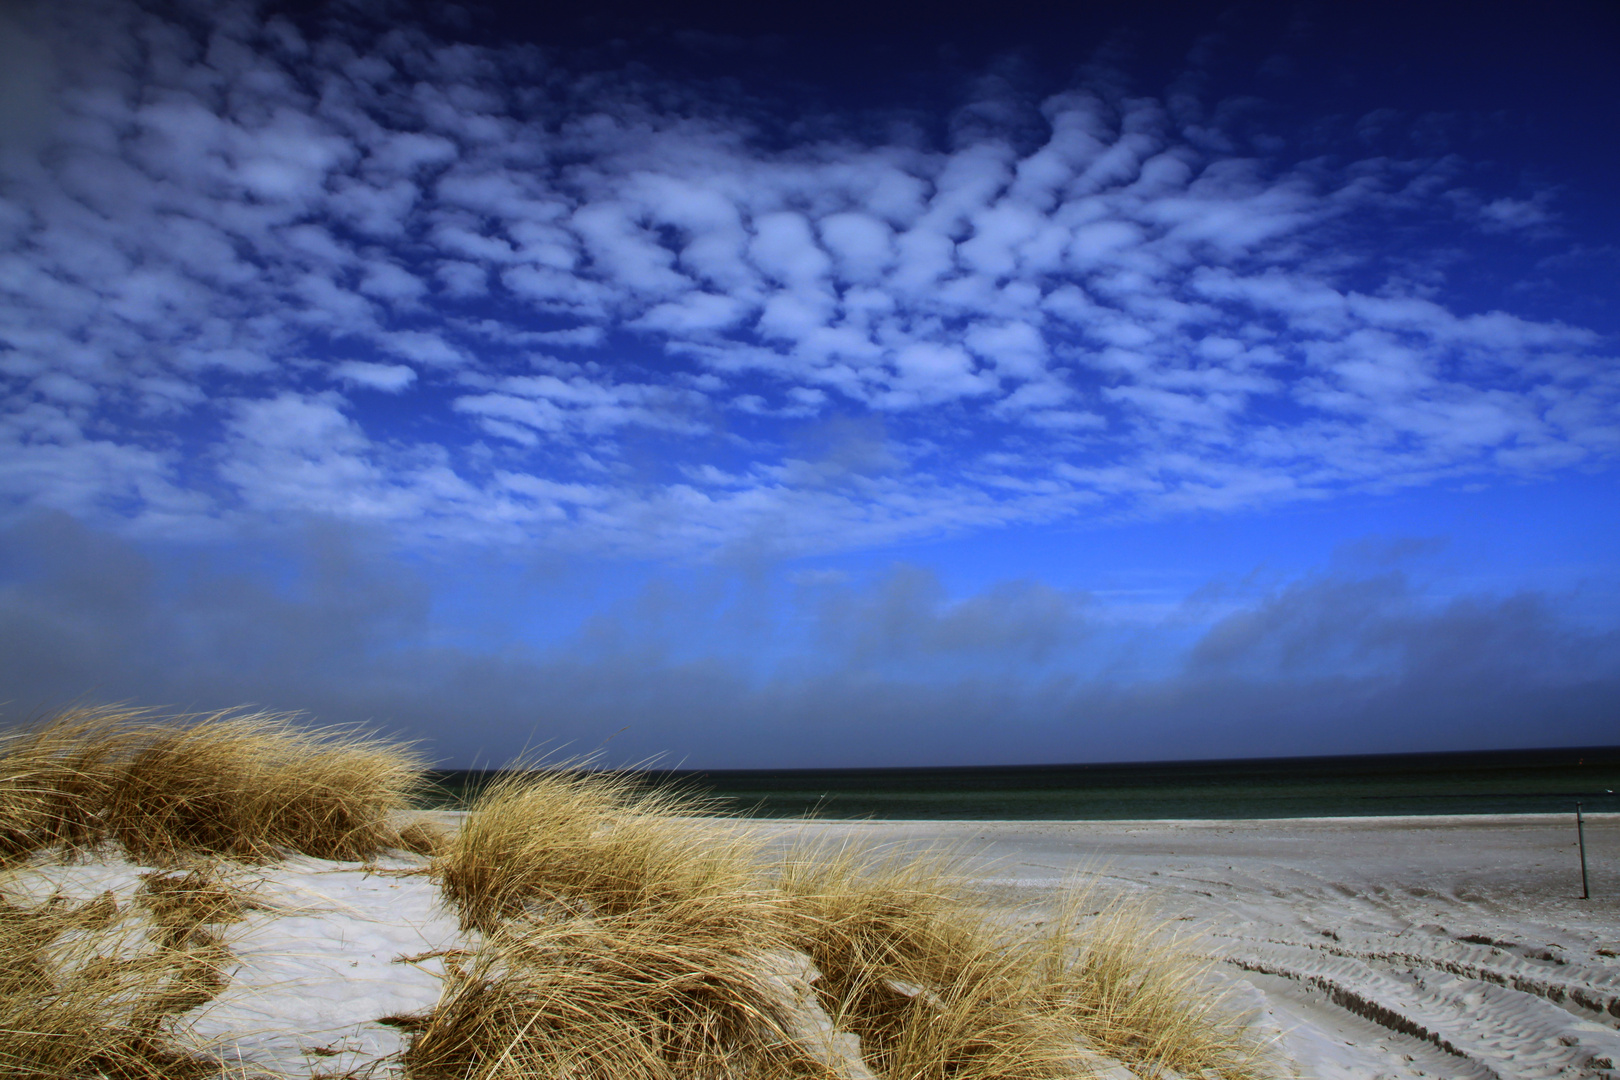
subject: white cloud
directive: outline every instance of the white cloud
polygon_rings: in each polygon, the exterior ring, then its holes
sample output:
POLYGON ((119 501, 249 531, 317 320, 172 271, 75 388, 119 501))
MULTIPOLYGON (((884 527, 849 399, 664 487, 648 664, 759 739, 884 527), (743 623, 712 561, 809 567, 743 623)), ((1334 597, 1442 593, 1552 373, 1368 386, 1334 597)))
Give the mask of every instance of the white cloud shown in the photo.
MULTIPOLYGON (((1481 228, 1488 232, 1543 232, 1556 221, 1556 214, 1550 210, 1551 193, 1544 191, 1529 199, 1500 198, 1474 206, 1481 228)), ((1467 203, 1474 204, 1474 200, 1468 198, 1467 203)))
POLYGON ((964 340, 968 348, 991 363, 1007 378, 1031 380, 1038 379, 1044 374, 1048 348, 1046 341, 1037 328, 1026 321, 996 324, 975 324, 965 335, 964 340))
POLYGON ((392 365, 350 360, 339 363, 330 370, 334 378, 351 384, 392 394, 401 392, 417 379, 415 370, 406 365, 392 365))
POLYGON ((182 486, 177 461, 217 469, 255 512, 314 507, 433 533, 646 547, 743 544, 765 534, 785 548, 833 545, 1060 515, 1102 501, 1140 513, 1231 506, 1607 462, 1620 448, 1620 393, 1611 342, 1585 328, 1452 302, 1437 262, 1421 291, 1357 255, 1356 238, 1383 235, 1389 213, 1432 223, 1458 212, 1483 230, 1549 236, 1549 195, 1487 197, 1454 186, 1457 170, 1372 159, 1342 167, 1241 158, 1214 127, 1190 141, 1151 99, 1114 102, 1080 91, 1038 102, 1045 136, 998 130, 1006 109, 979 109, 950 150, 831 134, 818 141, 752 138, 764 118, 668 111, 655 76, 602 74, 587 90, 508 110, 503 50, 441 42, 408 25, 377 42, 338 28, 316 41, 241 8, 215 14, 206 57, 165 17, 115 1, 42 7, 37 22, 60 63, 50 130, 0 164, 0 372, 19 466, 6 475, 8 498, 141 521, 219 518, 210 483, 182 486), (792 423, 825 415, 884 415, 897 445, 918 447, 903 478, 800 490, 792 423), (432 423, 362 432, 347 401, 308 393, 332 384, 407 396, 432 423), (537 484, 601 483, 588 515, 503 480, 528 468, 537 484), (1032 448, 1019 470, 984 465, 1009 427, 1032 448), (715 492, 701 479, 720 473, 745 480, 715 492), (626 457, 628 439, 664 442, 626 457), (742 452, 747 468, 707 459, 742 452))
POLYGON ((821 238, 838 261, 840 276, 851 283, 862 284, 881 281, 885 272, 894 262, 896 255, 893 232, 887 224, 869 215, 857 212, 842 212, 828 215, 819 222, 821 238))
MULTIPOLYGON (((486 393, 457 397, 452 405, 458 412, 519 425, 555 435, 583 434, 592 435, 632 426, 692 434, 704 432, 706 425, 689 414, 704 401, 698 393, 645 384, 616 384, 599 382, 576 372, 565 377, 549 374, 534 376, 510 376, 491 382, 486 393)), ((496 433, 507 434, 506 428, 496 428, 496 433)))
POLYGON ((673 270, 674 256, 635 221, 630 207, 610 202, 586 204, 574 212, 569 223, 582 239, 601 275, 629 294, 626 300, 639 296, 662 297, 683 292, 691 287, 690 280, 673 270))
POLYGON ((902 408, 917 404, 930 404, 960 397, 987 394, 993 391, 994 381, 981 372, 977 372, 971 356, 962 348, 923 342, 907 345, 893 358, 898 377, 894 381, 894 387, 878 402, 885 407, 902 408))
POLYGON ((536 343, 575 348, 590 348, 600 345, 606 337, 603 328, 595 326, 587 326, 565 330, 545 331, 534 333, 533 338, 536 343))
POLYGON ((488 291, 488 273, 486 268, 475 263, 459 260, 447 260, 436 267, 434 273, 446 293, 453 298, 462 299, 485 295, 488 291))
POLYGON ((677 301, 657 305, 631 324, 636 328, 666 333, 679 337, 692 337, 708 332, 725 330, 737 325, 749 311, 749 306, 733 297, 694 290, 677 301))
POLYGON ((768 275, 795 290, 812 289, 821 284, 831 268, 831 261, 815 242, 809 223, 801 213, 778 211, 762 215, 754 220, 754 235, 749 248, 752 261, 768 275))
POLYGON ((358 286, 359 291, 376 298, 397 303, 408 303, 421 297, 427 290, 427 284, 395 263, 379 260, 367 263, 358 286))
POLYGON ((384 350, 404 359, 427 365, 451 368, 465 364, 468 358, 463 351, 451 344, 441 334, 412 330, 399 330, 375 335, 375 340, 384 350))

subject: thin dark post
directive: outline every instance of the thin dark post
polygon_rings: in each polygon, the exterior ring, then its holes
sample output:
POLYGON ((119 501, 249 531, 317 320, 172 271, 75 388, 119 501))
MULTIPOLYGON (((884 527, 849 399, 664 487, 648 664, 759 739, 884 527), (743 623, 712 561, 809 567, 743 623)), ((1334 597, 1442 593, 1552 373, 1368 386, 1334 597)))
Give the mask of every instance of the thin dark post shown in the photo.
POLYGON ((1577 828, 1583 890, 1582 900, 1589 899, 1588 876, 1584 841, 1584 827, 1580 803, 1578 802, 1576 807, 1577 813, 1577 828))

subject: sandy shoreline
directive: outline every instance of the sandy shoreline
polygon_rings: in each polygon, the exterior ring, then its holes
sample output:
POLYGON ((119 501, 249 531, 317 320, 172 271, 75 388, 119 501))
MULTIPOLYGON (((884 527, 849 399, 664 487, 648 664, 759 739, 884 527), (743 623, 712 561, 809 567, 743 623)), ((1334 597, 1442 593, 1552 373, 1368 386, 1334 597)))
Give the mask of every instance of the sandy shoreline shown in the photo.
MULTIPOLYGON (((1212 978, 1231 993, 1231 1005, 1276 1046, 1280 1074, 1308 1079, 1620 1077, 1620 814, 1589 817, 1586 834, 1593 900, 1581 901, 1573 815, 1190 821, 872 821, 728 820, 764 832, 770 845, 846 844, 952 848, 993 903, 1031 918, 1077 880, 1143 900, 1196 952, 1214 960, 1212 978)), ((299 1076, 383 1067, 401 1050, 401 1032, 375 1019, 431 1008, 438 996, 442 961, 404 959, 458 942, 457 927, 415 858, 366 866, 300 858, 232 873, 263 905, 225 935, 239 963, 225 992, 188 1018, 190 1034, 268 1072, 299 1076)), ((139 883, 128 864, 35 865, 10 882, 41 900, 55 890, 86 901, 110 889, 124 901, 139 883)))
POLYGON ((1511 1077, 1613 1077, 1620 1053, 1620 814, 1587 818, 1586 841, 1593 899, 1583 902, 1573 814, 1189 821, 979 821, 753 822, 783 842, 802 840, 954 847, 966 856, 993 897, 1008 904, 1041 903, 1076 878, 1093 877, 1102 887, 1141 897, 1171 923, 1191 948, 1218 961, 1216 973, 1259 1026, 1276 1036, 1285 1067, 1306 1078, 1511 1077))

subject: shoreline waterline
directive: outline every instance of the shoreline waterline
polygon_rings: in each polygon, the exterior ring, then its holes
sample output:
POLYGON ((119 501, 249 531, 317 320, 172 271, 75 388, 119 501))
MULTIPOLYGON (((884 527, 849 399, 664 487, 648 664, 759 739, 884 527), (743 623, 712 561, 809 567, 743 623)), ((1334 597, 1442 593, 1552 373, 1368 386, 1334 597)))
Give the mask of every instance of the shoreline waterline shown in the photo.
MULTIPOLYGON (((1012 826, 1143 828, 1156 827, 1195 829, 1302 826, 1340 827, 1350 825, 1395 828, 1483 827, 1493 825, 1543 826, 1570 823, 1573 828, 1573 813, 1528 813, 1524 814, 1361 815, 1285 818, 1271 817, 1261 818, 1019 819, 1010 818, 970 819, 770 817, 766 818, 727 814, 692 815, 692 820, 732 823, 752 823, 783 826, 816 825, 842 828, 865 825, 884 827, 953 828, 1012 826)), ((434 819, 450 825, 464 820, 471 811, 460 809, 430 809, 413 813, 430 815, 434 819)), ((1582 813, 1587 824, 1620 824, 1620 812, 1582 813)))
MULTIPOLYGON (((1225 820, 1571 813, 1578 802, 1589 813, 1620 812, 1620 747, 1213 761, 917 768, 730 770, 621 769, 638 783, 688 793, 728 815, 765 819, 815 817, 844 820, 1225 820)), ((490 771, 446 771, 434 773, 443 806, 454 805, 501 773, 490 771)), ((578 763, 558 762, 556 768, 578 767, 578 763)))

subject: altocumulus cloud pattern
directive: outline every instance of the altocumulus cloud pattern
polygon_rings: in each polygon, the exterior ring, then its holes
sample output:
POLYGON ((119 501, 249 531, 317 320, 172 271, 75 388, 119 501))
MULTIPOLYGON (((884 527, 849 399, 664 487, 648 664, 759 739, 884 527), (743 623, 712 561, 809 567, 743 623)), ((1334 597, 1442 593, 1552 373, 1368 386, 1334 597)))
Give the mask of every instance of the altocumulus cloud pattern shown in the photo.
POLYGON ((17 10, 0 188, 0 355, 7 404, 0 426, 0 488, 13 507, 54 509, 150 538, 221 535, 246 519, 309 511, 387 527, 405 538, 535 543, 659 556, 764 544, 784 553, 826 551, 983 525, 1248 507, 1458 479, 1529 475, 1610 459, 1620 445, 1620 376, 1610 343, 1588 328, 1496 311, 1461 311, 1427 286, 1425 253, 1391 238, 1434 219, 1477 237, 1533 235, 1556 217, 1546 202, 1481 196, 1465 188, 1456 161, 1270 153, 1236 111, 1110 91, 1107 80, 1035 101, 991 83, 929 138, 923 126, 784 116, 770 105, 631 69, 583 74, 533 48, 454 45, 421 28, 309 30, 241 4, 152 11, 112 1, 17 10))

